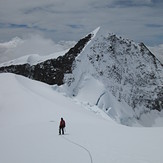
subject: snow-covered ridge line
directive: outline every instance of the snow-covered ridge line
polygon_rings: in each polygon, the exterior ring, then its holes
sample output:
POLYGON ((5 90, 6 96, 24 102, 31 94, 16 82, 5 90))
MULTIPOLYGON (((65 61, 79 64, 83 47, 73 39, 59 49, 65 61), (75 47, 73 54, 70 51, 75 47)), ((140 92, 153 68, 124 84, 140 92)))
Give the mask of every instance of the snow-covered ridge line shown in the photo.
MULTIPOLYGON (((37 63, 38 61, 36 56, 36 65, 30 65, 29 63, 21 64, 23 65, 16 64, 18 65, 12 65, 0 67, 0 72, 9 72, 18 74, 23 75, 30 78, 37 80, 53 85, 53 84, 62 85, 64 82, 64 75, 67 73, 71 73, 72 71, 73 63, 75 59, 80 53, 87 44, 87 42, 91 39, 92 35, 91 33, 84 38, 80 40, 79 41, 74 47, 70 49, 63 55, 56 58, 51 58, 40 63, 37 63)), ((29 62, 33 62, 34 58, 33 59, 32 56, 28 58, 29 62)))
MULTIPOLYGON (((87 35, 88 37, 90 34, 91 38, 90 39, 85 45, 78 56, 77 55, 76 60, 82 53, 89 44, 90 42, 91 44, 91 42, 96 36, 100 29, 100 27, 97 28, 89 34, 87 35)), ((84 38, 83 37, 83 39, 84 39, 84 38)), ((86 37, 86 36, 85 36, 85 37, 86 37)))
POLYGON ((99 31, 100 29, 100 27, 98 27, 93 31, 90 33, 93 34, 92 40, 94 38, 99 31))
POLYGON ((60 56, 62 56, 66 53, 67 53, 69 49, 67 49, 67 50, 59 52, 55 52, 55 53, 44 56, 40 56, 39 54, 32 54, 18 58, 4 63, 1 63, 0 66, 1 67, 13 65, 19 65, 26 64, 26 63, 32 66, 33 65, 35 65, 50 59, 55 59, 60 56))

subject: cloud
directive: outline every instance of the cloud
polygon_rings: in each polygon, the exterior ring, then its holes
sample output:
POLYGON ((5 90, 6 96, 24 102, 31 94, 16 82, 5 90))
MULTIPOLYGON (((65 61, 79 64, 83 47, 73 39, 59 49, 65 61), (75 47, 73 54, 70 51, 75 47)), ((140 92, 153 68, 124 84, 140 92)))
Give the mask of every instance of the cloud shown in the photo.
POLYGON ((161 44, 162 40, 158 38, 162 34, 163 28, 163 20, 162 18, 163 12, 162 8, 163 4, 161 0, 102 0, 81 0, 67 0, 69 1, 61 0, 39 0, 35 1, 31 0, 25 1, 27 0, 0 0, 0 32, 1 40, 7 41, 16 36, 23 37, 28 33, 41 35, 51 39, 57 42, 61 40, 75 40, 77 41, 86 34, 90 32, 99 26, 105 29, 139 42, 144 42, 150 45, 154 44, 161 44))
POLYGON ((163 24, 146 24, 147 27, 156 28, 162 28, 163 26, 163 24))
POLYGON ((76 29, 82 28, 82 25, 76 24, 69 24, 71 25, 67 25, 70 27, 76 29))
POLYGON ((113 6, 118 7, 133 7, 137 6, 135 7, 140 6, 138 7, 143 6, 151 6, 153 4, 152 1, 153 0, 116 0, 113 2, 113 6))
POLYGON ((21 39, 18 37, 13 38, 12 40, 8 42, 0 43, 0 63, 6 62, 26 55, 34 54, 38 54, 41 56, 45 56, 50 54, 68 49, 72 47, 75 43, 74 41, 64 41, 57 43, 56 44, 53 40, 45 38, 39 35, 29 35, 25 38, 21 39))

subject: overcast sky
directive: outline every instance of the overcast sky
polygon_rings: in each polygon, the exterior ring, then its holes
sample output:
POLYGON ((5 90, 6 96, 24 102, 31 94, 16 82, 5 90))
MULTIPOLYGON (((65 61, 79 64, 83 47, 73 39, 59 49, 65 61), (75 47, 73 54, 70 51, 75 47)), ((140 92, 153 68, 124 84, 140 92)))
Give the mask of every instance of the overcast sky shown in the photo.
POLYGON ((163 43, 163 0, 0 0, 0 42, 8 41, 17 36, 21 38, 25 37, 29 34, 34 34, 41 35, 42 37, 51 39, 57 42, 61 40, 71 40, 78 41, 79 39, 99 26, 106 30, 117 34, 123 37, 131 39, 137 42, 143 42, 147 45, 151 46, 158 45, 163 43))

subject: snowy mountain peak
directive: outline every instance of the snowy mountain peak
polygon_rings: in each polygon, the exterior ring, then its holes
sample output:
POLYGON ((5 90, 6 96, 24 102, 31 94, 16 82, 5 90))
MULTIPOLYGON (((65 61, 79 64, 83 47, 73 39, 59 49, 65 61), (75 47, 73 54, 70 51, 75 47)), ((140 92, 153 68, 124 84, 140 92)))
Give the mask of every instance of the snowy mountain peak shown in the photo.
POLYGON ((127 125, 136 125, 138 122, 145 126, 149 126, 152 124, 147 119, 154 119, 154 117, 159 115, 163 108, 163 66, 160 62, 148 49, 143 43, 137 44, 128 39, 125 39, 114 34, 108 33, 107 34, 99 27, 83 38, 72 48, 64 55, 54 59, 50 59, 32 66, 28 64, 18 65, 13 65, 0 68, 0 72, 10 72, 23 75, 30 78, 48 83, 49 84, 54 85, 52 84, 62 85, 61 89, 69 95, 82 101, 90 105, 95 105, 103 110, 111 117, 120 123, 127 125))
POLYGON ((154 114, 158 115, 156 110, 161 111, 163 107, 163 67, 161 63, 157 59, 147 48, 143 43, 137 44, 127 39, 124 39, 113 34, 102 35, 103 31, 101 32, 96 33, 96 37, 93 38, 81 53, 75 60, 72 73, 65 75, 65 87, 68 93, 82 100, 86 101, 92 105, 96 105, 105 111, 108 115, 117 120, 117 121, 126 125, 131 125, 132 122, 137 123, 137 121, 141 122, 143 126, 144 125, 148 126, 152 125, 149 122, 145 121, 143 117, 148 114, 150 115, 154 114), (89 88, 85 86, 89 84, 89 88), (92 96, 97 98, 93 99, 92 96), (85 90, 90 90, 85 92, 84 94, 85 90))
POLYGON ((93 31, 90 33, 93 34, 94 38, 100 29, 100 27, 98 27, 93 31))

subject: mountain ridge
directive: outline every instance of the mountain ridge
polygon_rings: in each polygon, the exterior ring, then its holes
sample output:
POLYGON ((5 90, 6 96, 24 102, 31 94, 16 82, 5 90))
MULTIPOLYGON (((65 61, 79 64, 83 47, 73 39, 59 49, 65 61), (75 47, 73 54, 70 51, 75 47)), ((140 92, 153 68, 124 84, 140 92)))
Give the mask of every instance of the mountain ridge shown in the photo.
POLYGON ((55 84, 60 85, 64 84, 63 83, 64 72, 65 73, 71 72, 71 66, 74 59, 79 52, 80 54, 80 52, 87 41, 89 41, 91 34, 89 34, 89 35, 82 39, 72 48, 63 56, 60 56, 55 59, 49 59, 35 65, 31 65, 27 63, 25 64, 4 66, 0 67, 0 72, 8 72, 17 74, 25 76, 35 80, 41 81, 51 85, 55 84))
POLYGON ((96 100, 90 104, 96 105, 106 112, 109 115, 121 123, 128 125, 130 120, 134 118, 135 121, 140 120, 143 115, 149 113, 153 110, 162 111, 163 105, 163 65, 149 50, 143 43, 137 44, 130 40, 119 37, 114 34, 106 34, 99 28, 98 28, 83 38, 63 56, 60 56, 55 59, 50 59, 36 65, 29 66, 29 64, 8 66, 9 67, 1 67, 0 72, 10 72, 18 74, 53 85, 56 84, 60 86, 63 85, 64 89, 70 96, 77 97, 83 89, 83 82, 94 81, 102 90, 97 96, 96 100), (112 98, 123 105, 121 108, 117 108, 109 103, 109 98, 112 98))

